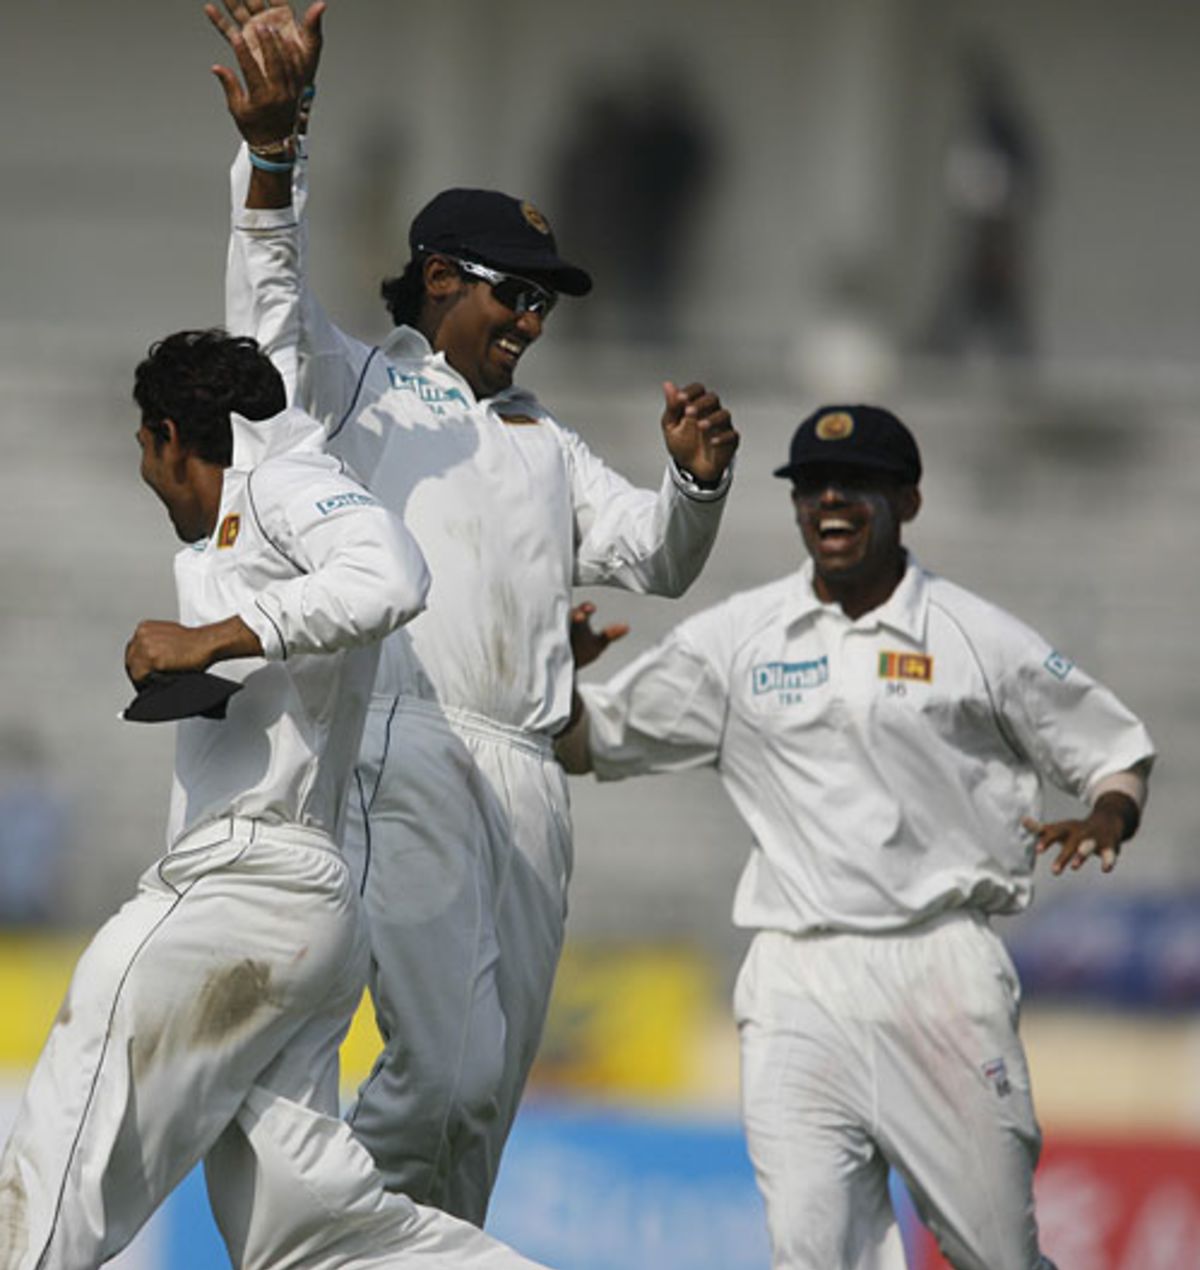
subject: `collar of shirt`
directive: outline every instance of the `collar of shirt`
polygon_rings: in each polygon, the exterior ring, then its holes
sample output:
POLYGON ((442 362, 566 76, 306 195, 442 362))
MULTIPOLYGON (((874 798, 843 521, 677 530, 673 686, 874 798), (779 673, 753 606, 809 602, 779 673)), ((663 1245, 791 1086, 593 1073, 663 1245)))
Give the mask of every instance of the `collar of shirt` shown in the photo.
POLYGON ((233 442, 231 470, 248 471, 273 455, 300 451, 321 452, 324 448, 324 427, 320 422, 297 408, 289 408, 275 416, 261 420, 250 420, 231 411, 231 421, 233 442))
POLYGON ((412 362, 420 363, 424 373, 444 376, 465 394, 468 401, 478 404, 486 403, 494 407, 498 412, 519 407, 527 411, 534 409, 541 415, 541 409, 532 393, 514 385, 489 398, 477 399, 470 385, 460 373, 447 362, 443 352, 434 350, 424 335, 418 329, 405 325, 398 325, 381 343, 380 350, 388 361, 395 363, 412 362))
POLYGON ((929 576, 912 553, 907 551, 905 573, 889 598, 881 605, 853 621, 846 617, 837 605, 824 603, 816 594, 813 582, 813 565, 810 558, 793 577, 791 594, 785 604, 784 621, 787 626, 811 620, 821 613, 831 614, 848 625, 864 629, 887 627, 919 644, 925 637, 929 598, 929 576))
POLYGON ((415 328, 403 324, 394 328, 383 341, 380 347, 385 356, 392 360, 432 361, 446 368, 449 373, 457 373, 445 364, 444 354, 434 351, 425 336, 415 328))

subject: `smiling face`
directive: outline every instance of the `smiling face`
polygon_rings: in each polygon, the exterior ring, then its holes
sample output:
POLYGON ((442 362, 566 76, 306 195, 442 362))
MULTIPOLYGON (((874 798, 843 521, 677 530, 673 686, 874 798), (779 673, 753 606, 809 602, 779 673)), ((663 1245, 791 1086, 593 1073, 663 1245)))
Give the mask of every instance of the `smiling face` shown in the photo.
POLYGON ((885 601, 904 572, 904 554, 901 545, 901 525, 916 517, 921 498, 915 485, 905 484, 877 470, 854 465, 812 465, 793 478, 792 498, 801 535, 814 564, 814 587, 823 602, 838 602, 854 617, 885 601))
POLYGON ((544 318, 532 312, 517 313, 497 300, 488 282, 463 276, 447 258, 433 256, 426 264, 426 299, 420 325, 435 351, 443 352, 449 364, 464 377, 478 398, 490 397, 511 386, 519 360, 529 346, 541 336, 544 318))

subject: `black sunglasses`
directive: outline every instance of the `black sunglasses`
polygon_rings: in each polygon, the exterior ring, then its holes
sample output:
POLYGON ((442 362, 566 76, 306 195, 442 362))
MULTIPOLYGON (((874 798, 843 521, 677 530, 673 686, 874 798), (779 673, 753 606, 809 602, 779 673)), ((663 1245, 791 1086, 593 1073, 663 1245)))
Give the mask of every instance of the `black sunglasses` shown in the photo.
POLYGON ((857 493, 865 491, 884 491, 896 488, 904 483, 901 477, 889 471, 867 466, 837 465, 824 466, 819 463, 795 471, 791 476, 793 491, 797 496, 809 498, 821 496, 831 485, 849 493, 857 493))
POLYGON ((476 262, 451 257, 463 274, 488 282, 498 302, 520 315, 528 311, 545 319, 557 304, 558 294, 518 275, 501 272, 476 262))

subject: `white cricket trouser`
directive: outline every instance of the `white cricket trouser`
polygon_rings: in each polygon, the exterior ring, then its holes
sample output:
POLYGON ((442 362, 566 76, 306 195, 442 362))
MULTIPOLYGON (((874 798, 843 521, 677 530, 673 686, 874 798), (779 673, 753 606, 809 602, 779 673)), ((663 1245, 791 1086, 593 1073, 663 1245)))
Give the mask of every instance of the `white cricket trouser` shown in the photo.
POLYGON ((347 856, 363 884, 373 960, 370 983, 384 1048, 348 1119, 392 1188, 482 1226, 505 1143, 539 1042, 562 944, 571 853, 567 781, 548 741, 422 700, 375 700, 368 718, 346 837, 347 856))
POLYGON ((529 1267, 529 1263, 467 1225, 387 1193, 366 1154, 337 1117, 337 1051, 365 980, 368 952, 361 908, 344 861, 323 834, 302 828, 228 818, 184 837, 142 877, 136 896, 102 927, 83 954, 31 1080, 0 1164, 0 1266, 7 1270, 92 1270, 124 1247, 174 1186, 203 1157, 215 1215, 235 1266, 247 1270, 395 1266, 529 1267))
POLYGON ((766 1204, 776 1270, 818 1270, 903 1264, 885 1185, 889 1163, 900 1172, 947 1259, 959 1270, 1033 1270, 1051 1266, 1039 1253, 1031 1183, 1040 1148, 1024 1051, 1018 1035, 1019 985, 1007 951, 983 919, 965 911, 932 920, 908 931, 884 935, 835 934, 801 937, 768 930, 757 934, 738 979, 734 1003, 741 1036, 743 1113, 751 1157, 766 1204))

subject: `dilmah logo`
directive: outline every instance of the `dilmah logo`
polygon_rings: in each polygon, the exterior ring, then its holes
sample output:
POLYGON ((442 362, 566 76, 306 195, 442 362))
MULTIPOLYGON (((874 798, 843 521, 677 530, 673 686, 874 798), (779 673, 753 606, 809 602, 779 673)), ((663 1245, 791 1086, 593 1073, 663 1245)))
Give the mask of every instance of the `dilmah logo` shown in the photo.
POLYGON ((1005 1060, 1001 1057, 987 1061, 982 1066, 984 1077, 991 1083, 999 1097, 1007 1097, 1011 1092, 1011 1085, 1009 1079, 1005 1060))

